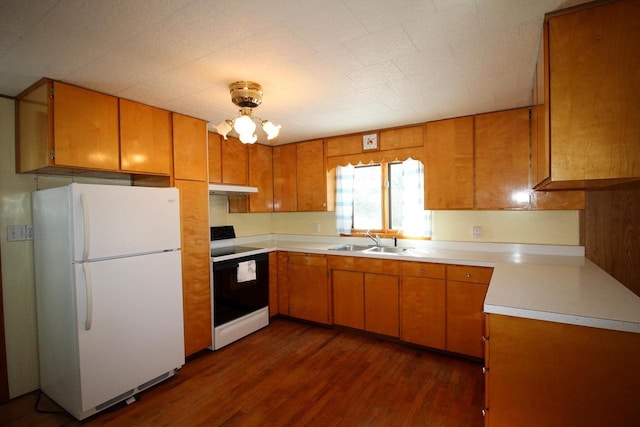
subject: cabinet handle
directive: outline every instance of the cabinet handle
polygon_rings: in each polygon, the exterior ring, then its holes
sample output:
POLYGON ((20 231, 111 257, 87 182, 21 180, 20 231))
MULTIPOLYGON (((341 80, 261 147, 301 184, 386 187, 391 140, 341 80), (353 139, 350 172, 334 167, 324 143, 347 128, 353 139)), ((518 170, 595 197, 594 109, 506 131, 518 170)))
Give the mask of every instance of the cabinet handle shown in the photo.
POLYGON ((484 408, 486 409, 482 409, 482 416, 485 417, 486 417, 487 413, 489 409, 490 408, 484 408))
POLYGON ((485 374, 489 371, 489 368, 488 368, 484 366, 482 368, 482 373, 485 374))
POLYGON ((421 267, 420 272, 423 273, 424 273, 424 268, 421 267))
POLYGON ((471 273, 467 273, 466 276, 467 278, 471 278, 471 273))
POLYGON ((483 338, 481 338, 483 342, 489 341, 489 337, 483 336, 481 337, 483 338))

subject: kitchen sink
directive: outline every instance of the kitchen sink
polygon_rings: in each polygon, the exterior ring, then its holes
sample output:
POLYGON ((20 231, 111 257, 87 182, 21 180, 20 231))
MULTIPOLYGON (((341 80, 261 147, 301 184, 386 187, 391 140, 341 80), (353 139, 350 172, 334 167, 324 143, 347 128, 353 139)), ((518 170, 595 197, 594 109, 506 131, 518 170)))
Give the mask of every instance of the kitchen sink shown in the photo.
POLYGON ((369 249, 368 249, 364 252, 373 253, 383 253, 396 254, 400 254, 408 250, 406 248, 394 247, 380 246, 376 246, 369 249))
POLYGON ((352 251, 350 252, 364 251, 375 247, 371 246, 358 245, 350 244, 344 244, 346 245, 336 246, 338 247, 329 248, 329 250, 342 251, 352 251))
POLYGON ((376 246, 369 246, 350 244, 346 244, 340 246, 329 248, 329 250, 339 251, 356 252, 376 253, 399 254, 404 253, 408 249, 398 247, 376 246))

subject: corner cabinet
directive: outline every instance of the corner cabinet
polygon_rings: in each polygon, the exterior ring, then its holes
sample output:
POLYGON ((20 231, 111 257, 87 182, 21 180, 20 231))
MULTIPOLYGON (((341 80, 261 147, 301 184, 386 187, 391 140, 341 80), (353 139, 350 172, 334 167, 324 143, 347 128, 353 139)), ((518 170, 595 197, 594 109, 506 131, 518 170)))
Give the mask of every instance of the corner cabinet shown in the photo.
POLYGON ((576 426, 640 426, 640 409, 638 393, 640 389, 640 334, 493 314, 487 314, 487 342, 485 360, 485 426, 544 426, 553 427, 576 426))
POLYGON ((17 172, 54 173, 69 173, 72 169, 120 172, 119 147, 118 98, 55 81, 43 79, 17 96, 17 172))
POLYGON ((548 109, 550 128, 549 141, 550 176, 538 184, 537 188, 550 189, 581 189, 640 179, 640 99, 638 92, 640 85, 640 2, 633 0, 621 0, 592 5, 547 15, 548 47, 548 109))

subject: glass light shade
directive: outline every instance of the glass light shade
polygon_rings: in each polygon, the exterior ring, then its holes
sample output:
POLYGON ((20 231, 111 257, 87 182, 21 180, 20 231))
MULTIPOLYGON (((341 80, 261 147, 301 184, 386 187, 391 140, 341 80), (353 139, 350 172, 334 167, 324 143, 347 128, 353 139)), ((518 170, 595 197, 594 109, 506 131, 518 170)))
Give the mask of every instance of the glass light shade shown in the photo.
POLYGON ((224 120, 219 124, 215 126, 215 127, 218 133, 226 140, 228 139, 227 134, 232 130, 231 121, 229 120, 224 120))
POLYGON ((270 121, 262 121, 262 126, 264 131, 266 132, 268 140, 271 140, 277 137, 279 133, 281 126, 282 125, 275 125, 270 121))
POLYGON ((258 135, 249 133, 245 134, 241 133, 239 136, 240 141, 244 144, 252 144, 256 142, 257 140, 257 136, 258 135))
POLYGON ((233 125, 234 130, 240 135, 244 135, 249 136, 255 133, 256 125, 250 117, 246 115, 242 115, 236 118, 233 125))

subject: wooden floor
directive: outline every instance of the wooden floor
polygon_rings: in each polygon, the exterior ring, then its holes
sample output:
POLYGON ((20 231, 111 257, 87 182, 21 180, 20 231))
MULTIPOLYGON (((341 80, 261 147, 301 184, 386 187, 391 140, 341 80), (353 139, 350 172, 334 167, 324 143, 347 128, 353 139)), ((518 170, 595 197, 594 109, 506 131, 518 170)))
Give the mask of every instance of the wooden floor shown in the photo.
MULTIPOLYGON (((300 425, 333 426, 482 426, 481 410, 483 403, 483 377, 480 363, 422 350, 353 333, 324 328, 284 319, 277 319, 267 327, 219 351, 205 353, 189 361, 176 376, 140 394, 137 401, 96 415, 83 422, 83 426, 296 426, 300 425)), ((0 407, 0 425, 19 426, 72 426, 81 424, 66 413, 46 414, 36 412, 34 407, 38 393, 30 393, 0 407)), ((44 395, 39 404, 39 409, 60 409, 44 395)))

